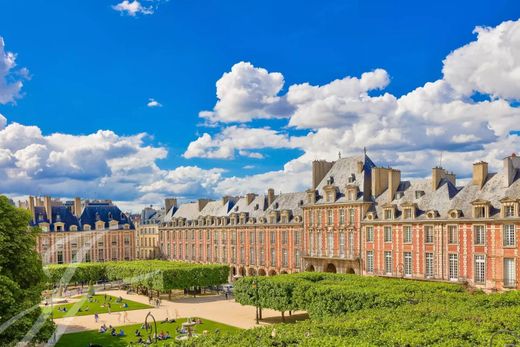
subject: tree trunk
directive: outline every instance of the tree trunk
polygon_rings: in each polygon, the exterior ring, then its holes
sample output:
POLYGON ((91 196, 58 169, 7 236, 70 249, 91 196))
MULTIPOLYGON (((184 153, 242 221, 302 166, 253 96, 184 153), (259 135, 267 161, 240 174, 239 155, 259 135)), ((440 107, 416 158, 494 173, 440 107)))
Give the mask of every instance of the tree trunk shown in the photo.
POLYGON ((259 314, 259 318, 262 319, 263 319, 262 314, 262 307, 260 307, 259 314))
POLYGON ((169 290, 168 296, 168 300, 171 301, 172 290, 169 290))
POLYGON ((282 318, 282 322, 285 322, 285 312, 283 311, 281 312, 282 318))

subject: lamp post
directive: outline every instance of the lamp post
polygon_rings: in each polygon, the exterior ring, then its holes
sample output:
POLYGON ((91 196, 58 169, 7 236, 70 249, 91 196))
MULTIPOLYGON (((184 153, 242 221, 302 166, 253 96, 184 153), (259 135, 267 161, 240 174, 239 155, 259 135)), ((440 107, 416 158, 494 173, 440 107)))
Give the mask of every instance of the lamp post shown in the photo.
POLYGON ((515 341, 515 343, 509 344, 504 346, 516 346, 516 342, 519 341, 520 341, 520 336, 518 336, 515 332, 508 330, 503 329, 505 330, 500 330, 495 332, 491 337, 489 346, 492 347, 495 336, 500 334, 509 335, 513 337, 515 341))
POLYGON ((253 287, 255 290, 255 300, 256 318, 256 324, 259 324, 259 316, 258 299, 258 281, 256 275, 255 275, 253 283, 253 287))

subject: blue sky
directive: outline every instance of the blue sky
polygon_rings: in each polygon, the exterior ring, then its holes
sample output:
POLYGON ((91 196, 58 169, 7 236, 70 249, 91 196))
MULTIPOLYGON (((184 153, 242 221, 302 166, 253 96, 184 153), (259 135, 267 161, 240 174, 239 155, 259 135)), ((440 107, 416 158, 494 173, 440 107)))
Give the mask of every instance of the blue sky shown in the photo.
MULTIPOLYGON (((88 135, 104 128, 122 136, 130 136, 143 132, 149 134, 143 144, 167 150, 168 154, 153 161, 162 170, 174 170, 179 167, 192 166, 203 170, 222 169, 221 177, 243 177, 282 170, 285 164, 307 153, 312 156, 323 155, 295 145, 272 148, 264 145, 254 149, 263 159, 236 154, 227 158, 206 158, 202 155, 187 158, 183 155, 190 143, 206 133, 214 137, 230 126, 273 129, 290 138, 318 131, 318 126, 289 126, 287 118, 253 117, 252 121, 216 122, 207 127, 207 120, 199 117, 200 111, 213 109, 217 101, 215 83, 238 62, 249 62, 255 67, 282 74, 285 82, 278 95, 285 95, 291 85, 305 83, 324 86, 334 80, 363 74, 379 68, 387 71, 388 83, 366 92, 370 96, 381 96, 386 92, 398 98, 424 85, 443 78, 443 60, 453 51, 476 39, 475 26, 495 27, 506 20, 516 20, 520 15, 520 6, 517 1, 443 1, 429 2, 403 1, 398 4, 385 1, 201 1, 194 0, 141 1, 143 6, 153 6, 153 14, 138 13, 134 16, 113 9, 119 0, 106 1, 1 1, 0 6, 0 36, 5 40, 5 50, 16 54, 17 68, 26 67, 31 77, 23 80, 23 86, 15 102, 0 103, 0 113, 11 123, 38 126, 44 136, 53 133, 88 135), (147 107, 150 97, 159 102, 163 107, 147 107)), ((11 186, 10 193, 16 195, 37 193, 11 186)), ((515 107, 516 95, 498 95, 515 107)), ((138 197, 113 192, 116 199, 131 200, 138 197)), ((398 164, 403 160, 385 156, 382 161, 398 164)), ((220 193, 224 189, 211 189, 210 196, 220 193)), ((442 144, 427 149, 453 148, 442 144)), ((493 142, 491 135, 486 137, 485 143, 493 142)), ((478 141, 467 148, 484 145, 478 141)), ((156 190, 150 199, 161 196, 156 190)), ((350 148, 340 149, 349 154, 350 148)), ((336 146, 330 152, 337 154, 336 146)), ((169 194, 178 195, 174 189, 169 194)))

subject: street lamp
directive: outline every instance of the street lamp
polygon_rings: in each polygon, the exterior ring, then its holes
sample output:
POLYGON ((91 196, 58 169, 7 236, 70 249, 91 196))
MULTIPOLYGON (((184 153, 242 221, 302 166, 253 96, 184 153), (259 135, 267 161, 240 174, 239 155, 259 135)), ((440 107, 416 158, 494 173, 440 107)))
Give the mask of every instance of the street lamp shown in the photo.
POLYGON ((504 346, 516 346, 516 342, 519 341, 520 341, 520 336, 515 333, 515 332, 508 330, 503 329, 505 330, 500 330, 495 332, 491 337, 489 346, 492 347, 493 345, 493 341, 496 335, 502 334, 507 335, 509 335, 513 337, 515 341, 515 343, 509 344, 504 346))
POLYGON ((259 316, 258 297, 258 281, 256 275, 254 277, 253 283, 253 287, 255 290, 255 300, 256 318, 256 324, 259 324, 259 316))

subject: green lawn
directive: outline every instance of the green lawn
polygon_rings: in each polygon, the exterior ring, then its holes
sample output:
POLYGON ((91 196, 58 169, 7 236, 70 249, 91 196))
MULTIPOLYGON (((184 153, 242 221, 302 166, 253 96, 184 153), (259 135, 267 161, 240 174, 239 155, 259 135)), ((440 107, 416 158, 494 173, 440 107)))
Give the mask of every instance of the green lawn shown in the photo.
MULTIPOLYGON (((115 327, 118 333, 121 327, 127 336, 121 337, 112 337, 109 332, 101 333, 97 331, 88 331, 76 333, 64 334, 55 346, 58 347, 88 347, 90 343, 96 344, 105 347, 111 346, 118 347, 128 346, 132 343, 136 344, 138 337, 135 337, 135 330, 139 328, 144 341, 149 336, 144 329, 140 329, 143 324, 135 324, 115 327)), ((181 327, 181 323, 186 321, 186 319, 180 319, 173 323, 167 323, 157 322, 157 329, 158 333, 165 332, 169 332, 172 338, 153 344, 153 346, 167 346, 173 343, 177 334, 175 329, 181 327)), ((236 332, 241 329, 208 320, 203 320, 201 325, 197 325, 194 330, 195 333, 202 334, 205 329, 210 334, 215 334, 215 329, 218 329, 222 332, 236 332)))
MULTIPOLYGON (((92 315, 96 313, 100 314, 108 312, 108 308, 105 304, 105 298, 104 294, 98 294, 93 296, 93 302, 89 302, 86 296, 81 296, 81 306, 74 307, 78 302, 58 305, 54 305, 54 318, 62 318, 68 316, 77 316, 92 315), (59 311, 58 308, 62 309, 64 306, 67 310, 67 312, 59 311)), ((124 299, 121 303, 116 303, 117 298, 109 295, 107 295, 107 300, 111 305, 111 312, 117 312, 149 308, 152 306, 124 299), (124 303, 128 304, 127 308, 122 307, 124 303)), ((50 306, 43 308, 43 312, 51 312, 50 306)))

